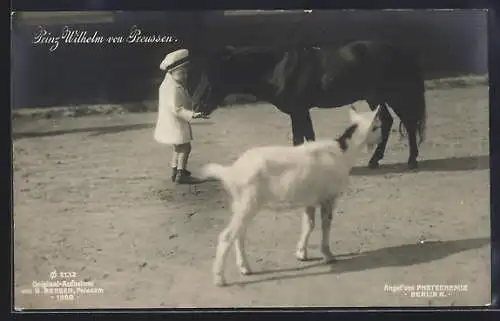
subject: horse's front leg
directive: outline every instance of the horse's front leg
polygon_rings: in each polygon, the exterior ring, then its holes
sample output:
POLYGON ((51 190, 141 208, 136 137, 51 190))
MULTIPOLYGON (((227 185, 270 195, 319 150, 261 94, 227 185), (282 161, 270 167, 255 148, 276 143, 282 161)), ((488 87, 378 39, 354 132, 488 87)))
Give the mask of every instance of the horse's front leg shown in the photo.
POLYGON ((300 145, 304 143, 304 137, 302 128, 303 122, 300 116, 296 113, 292 113, 290 116, 291 118, 292 132, 293 138, 292 136, 293 141, 293 145, 296 146, 300 145))
POLYGON ((313 126, 312 121, 309 110, 308 109, 305 113, 304 119, 303 132, 304 136, 307 141, 315 141, 315 134, 313 126))
POLYGON ((303 144, 305 140, 310 141, 315 141, 315 135, 309 110, 307 109, 294 112, 290 114, 292 126, 293 141, 293 145, 295 146, 303 144))

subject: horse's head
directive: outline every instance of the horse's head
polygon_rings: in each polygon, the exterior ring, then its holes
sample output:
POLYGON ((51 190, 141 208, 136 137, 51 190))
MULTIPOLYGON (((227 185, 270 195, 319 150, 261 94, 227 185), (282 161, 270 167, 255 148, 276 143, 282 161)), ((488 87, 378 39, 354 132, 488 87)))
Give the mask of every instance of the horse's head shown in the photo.
POLYGON ((188 87, 193 98, 195 111, 207 114, 211 114, 223 101, 229 94, 258 94, 255 90, 257 86, 262 85, 264 77, 272 70, 276 62, 274 55, 257 48, 241 48, 225 47, 224 49, 209 53, 200 54, 193 57, 192 63, 188 77, 188 87))
POLYGON ((229 92, 224 79, 224 71, 225 65, 221 63, 221 56, 206 53, 204 54, 193 55, 193 56, 188 75, 188 90, 191 94, 194 105, 194 111, 203 113, 207 115, 211 114, 222 102, 229 92))

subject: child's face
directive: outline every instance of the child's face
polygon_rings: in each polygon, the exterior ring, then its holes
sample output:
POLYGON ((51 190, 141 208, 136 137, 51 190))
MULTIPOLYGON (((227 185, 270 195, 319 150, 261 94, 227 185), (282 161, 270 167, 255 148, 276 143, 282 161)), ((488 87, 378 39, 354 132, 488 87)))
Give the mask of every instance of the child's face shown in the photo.
POLYGON ((178 82, 182 84, 185 84, 187 81, 188 72, 188 68, 187 65, 186 65, 176 69, 171 72, 173 78, 178 82))

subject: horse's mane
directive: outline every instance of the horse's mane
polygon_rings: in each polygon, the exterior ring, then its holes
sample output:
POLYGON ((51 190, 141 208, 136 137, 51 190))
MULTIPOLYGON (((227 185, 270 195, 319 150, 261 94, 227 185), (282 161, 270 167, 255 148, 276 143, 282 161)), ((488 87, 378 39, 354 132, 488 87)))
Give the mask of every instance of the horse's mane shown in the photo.
POLYGON ((329 46, 323 46, 312 44, 305 45, 295 44, 288 44, 286 45, 281 45, 273 46, 269 45, 265 46, 236 46, 228 45, 218 52, 221 53, 231 55, 243 55, 262 54, 267 53, 265 54, 283 55, 288 52, 297 52, 305 50, 315 50, 328 47, 329 46))
POLYGON ((300 95, 312 87, 317 87, 319 67, 322 63, 319 54, 323 48, 330 52, 329 46, 321 47, 314 45, 295 45, 261 46, 230 46, 220 47, 211 51, 211 57, 209 61, 209 70, 218 73, 219 68, 216 66, 224 66, 224 74, 231 79, 237 80, 231 84, 235 86, 247 86, 253 83, 252 79, 259 79, 259 81, 264 81, 274 87, 274 93, 280 95, 286 92, 290 92, 294 96, 300 95), (244 72, 247 76, 242 79, 239 75, 239 71, 244 72))

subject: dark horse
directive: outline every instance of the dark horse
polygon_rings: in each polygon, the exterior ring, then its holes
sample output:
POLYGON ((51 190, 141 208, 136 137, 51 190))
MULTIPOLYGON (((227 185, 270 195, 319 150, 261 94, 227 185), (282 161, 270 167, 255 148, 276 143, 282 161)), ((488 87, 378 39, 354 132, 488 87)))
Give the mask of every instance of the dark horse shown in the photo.
POLYGON ((383 138, 369 161, 369 168, 376 168, 383 157, 393 120, 387 106, 391 107, 400 119, 399 133, 403 135, 402 124, 406 130, 409 142, 409 154, 408 165, 410 169, 417 167, 418 145, 424 140, 426 119, 426 110, 424 80, 416 55, 390 43, 375 41, 356 41, 335 49, 324 47, 305 47, 286 49, 227 48, 221 52, 210 54, 197 60, 195 55, 189 77, 197 111, 208 114, 212 113, 229 94, 240 93, 252 94, 260 100, 269 102, 291 117, 294 146, 316 139, 310 115, 310 108, 335 108, 351 104, 359 100, 365 100, 373 111, 379 104, 383 138), (417 134, 420 140, 417 145, 417 134))

